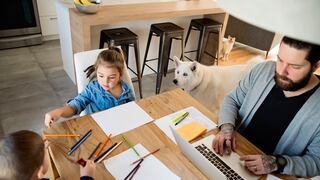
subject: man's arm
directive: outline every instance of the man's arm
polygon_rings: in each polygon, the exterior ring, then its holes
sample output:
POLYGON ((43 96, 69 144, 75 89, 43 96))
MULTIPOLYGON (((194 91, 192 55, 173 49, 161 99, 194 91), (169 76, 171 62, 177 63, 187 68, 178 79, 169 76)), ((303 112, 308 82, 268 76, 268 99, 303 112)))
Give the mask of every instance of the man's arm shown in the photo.
POLYGON ((224 124, 229 123, 233 125, 235 125, 235 120, 237 119, 239 110, 242 105, 245 98, 248 92, 252 87, 254 82, 253 82, 258 73, 257 72, 257 68, 253 68, 250 72, 248 72, 235 88, 225 97, 220 109, 219 116, 219 127, 224 124))
POLYGON ((285 157, 287 161, 287 165, 285 166, 283 170, 283 174, 293 175, 303 177, 311 177, 320 175, 320 131, 318 131, 317 134, 310 144, 307 147, 304 155, 300 156, 291 156, 283 155, 283 157, 285 157))
POLYGON ((246 96, 248 91, 252 88, 253 84, 254 77, 258 74, 256 68, 249 72, 229 94, 225 97, 219 113, 219 124, 220 132, 218 133, 213 141, 212 146, 216 153, 223 155, 226 147, 227 151, 227 154, 230 154, 232 149, 234 151, 236 148, 236 143, 234 133, 235 126, 235 122, 238 116, 239 110, 246 96))

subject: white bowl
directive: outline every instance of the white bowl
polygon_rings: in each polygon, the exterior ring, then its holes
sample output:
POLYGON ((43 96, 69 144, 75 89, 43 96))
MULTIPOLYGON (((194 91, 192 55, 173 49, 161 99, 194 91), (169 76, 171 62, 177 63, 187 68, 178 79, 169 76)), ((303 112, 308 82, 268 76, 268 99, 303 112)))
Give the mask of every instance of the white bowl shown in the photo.
POLYGON ((74 3, 76 7, 80 12, 89 14, 93 14, 97 12, 100 6, 100 4, 85 5, 77 4, 79 3, 74 3))

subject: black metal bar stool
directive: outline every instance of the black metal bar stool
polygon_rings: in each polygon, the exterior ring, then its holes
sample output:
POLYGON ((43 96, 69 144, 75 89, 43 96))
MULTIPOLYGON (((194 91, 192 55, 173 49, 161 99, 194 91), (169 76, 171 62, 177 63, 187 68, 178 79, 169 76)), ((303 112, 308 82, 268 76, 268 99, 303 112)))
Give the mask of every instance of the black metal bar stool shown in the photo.
POLYGON ((107 43, 109 47, 110 46, 121 46, 121 47, 125 54, 125 59, 128 69, 131 71, 137 76, 138 80, 138 84, 139 88, 140 98, 143 98, 142 94, 141 83, 140 63, 139 50, 139 45, 138 36, 127 28, 115 28, 117 29, 112 29, 102 30, 100 34, 100 43, 99 47, 101 50, 104 46, 104 43, 107 43), (136 72, 131 69, 128 64, 129 46, 134 46, 136 65, 136 72))
MULTIPOLYGON (((195 19, 191 20, 189 28, 187 34, 185 44, 186 47, 191 30, 201 31, 200 32, 197 50, 186 51, 185 54, 188 53, 197 52, 196 61, 200 62, 203 55, 203 53, 205 53, 214 58, 215 61, 218 66, 218 62, 220 45, 219 39, 220 41, 221 28, 222 30, 222 24, 211 19, 205 18, 201 18, 203 19, 195 19), (214 55, 213 55, 206 51, 205 50, 209 37, 210 34, 213 34, 217 36, 218 41, 214 41, 217 42, 213 45, 214 51, 214 55)), ((192 59, 186 56, 185 56, 187 59, 192 60, 192 59)))
POLYGON ((164 23, 152 24, 150 30, 146 49, 142 69, 142 76, 144 71, 144 67, 146 66, 156 73, 157 74, 156 89, 156 94, 159 94, 161 86, 162 79, 162 75, 166 76, 167 71, 170 57, 171 47, 172 41, 173 39, 182 41, 181 42, 181 51, 183 56, 184 50, 184 46, 183 39, 184 29, 172 23, 168 22, 164 23), (147 57, 149 49, 152 36, 155 36, 160 37, 160 42, 159 49, 158 58, 152 59, 148 59, 147 61, 147 57), (157 72, 146 63, 150 61, 155 61, 153 60, 158 60, 158 61, 157 72))

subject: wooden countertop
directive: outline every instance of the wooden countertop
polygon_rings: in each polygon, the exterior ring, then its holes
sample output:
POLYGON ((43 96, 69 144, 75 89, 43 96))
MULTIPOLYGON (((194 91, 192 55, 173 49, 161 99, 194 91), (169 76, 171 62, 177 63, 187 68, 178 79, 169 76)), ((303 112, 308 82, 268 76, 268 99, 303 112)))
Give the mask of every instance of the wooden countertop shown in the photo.
POLYGON ((139 20, 153 19, 162 18, 167 18, 187 16, 200 15, 210 14, 225 13, 213 0, 194 0, 192 1, 182 1, 160 2, 151 2, 134 4, 130 4, 110 5, 101 6, 99 10, 96 14, 87 14, 81 13, 75 8, 70 8, 70 15, 71 19, 78 19, 79 23, 91 26, 105 24, 110 24, 128 21, 139 20))

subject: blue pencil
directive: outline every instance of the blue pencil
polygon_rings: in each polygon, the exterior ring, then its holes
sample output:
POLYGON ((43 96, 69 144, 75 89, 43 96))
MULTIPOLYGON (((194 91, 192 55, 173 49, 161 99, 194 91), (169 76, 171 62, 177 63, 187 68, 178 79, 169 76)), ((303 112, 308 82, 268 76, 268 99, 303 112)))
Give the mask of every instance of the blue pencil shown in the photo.
POLYGON ((92 129, 90 129, 76 144, 72 147, 68 153, 68 155, 70 155, 84 142, 92 133, 92 129))

